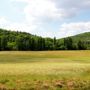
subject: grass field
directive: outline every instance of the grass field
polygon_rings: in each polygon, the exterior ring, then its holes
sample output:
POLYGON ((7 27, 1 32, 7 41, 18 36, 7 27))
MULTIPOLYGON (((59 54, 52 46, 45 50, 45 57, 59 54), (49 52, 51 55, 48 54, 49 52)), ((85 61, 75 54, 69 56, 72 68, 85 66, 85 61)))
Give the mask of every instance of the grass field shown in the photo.
POLYGON ((23 51, 19 52, 18 51, 14 51, 8 52, 10 51, 3 51, 5 52, 0 52, 0 90, 90 90, 90 51, 36 51, 38 52, 31 51, 33 52, 27 51, 28 52, 23 51))

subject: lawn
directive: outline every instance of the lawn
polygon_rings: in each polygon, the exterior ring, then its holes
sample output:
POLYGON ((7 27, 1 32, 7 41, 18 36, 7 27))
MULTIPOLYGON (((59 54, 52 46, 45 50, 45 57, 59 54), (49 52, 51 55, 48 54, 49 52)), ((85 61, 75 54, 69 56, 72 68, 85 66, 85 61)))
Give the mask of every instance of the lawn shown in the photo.
POLYGON ((89 51, 85 50, 87 51, 26 51, 13 51, 9 52, 9 51, 0 52, 0 90, 90 90, 90 51, 88 50, 89 51))

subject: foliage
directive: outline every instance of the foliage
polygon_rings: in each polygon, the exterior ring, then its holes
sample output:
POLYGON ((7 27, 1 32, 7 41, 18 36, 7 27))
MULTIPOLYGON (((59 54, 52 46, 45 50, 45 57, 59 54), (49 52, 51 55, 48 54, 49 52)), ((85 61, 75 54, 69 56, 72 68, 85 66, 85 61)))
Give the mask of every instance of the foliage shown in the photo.
POLYGON ((1 51, 6 50, 14 50, 27 51, 32 50, 30 51, 35 51, 50 50, 78 50, 76 49, 81 50, 90 49, 90 38, 89 33, 86 33, 82 35, 82 34, 72 37, 68 37, 63 39, 56 39, 56 37, 52 38, 44 38, 39 36, 28 34, 30 33, 21 32, 9 31, 1 29, 0 30, 0 49, 1 51), (87 39, 84 40, 84 38, 87 38, 87 39), (82 39, 83 37, 83 41, 82 39), (77 42, 76 40, 77 38, 77 42), (86 34, 86 37, 85 36, 86 34))

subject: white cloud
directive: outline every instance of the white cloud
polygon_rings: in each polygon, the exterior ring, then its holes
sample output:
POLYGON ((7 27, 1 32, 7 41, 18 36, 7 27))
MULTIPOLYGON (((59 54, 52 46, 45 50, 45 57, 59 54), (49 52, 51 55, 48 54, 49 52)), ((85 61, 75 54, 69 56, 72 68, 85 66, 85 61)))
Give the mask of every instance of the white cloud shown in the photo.
POLYGON ((53 2, 49 0, 30 0, 29 2, 28 0, 28 5, 24 8, 24 12, 26 16, 27 21, 31 22, 35 22, 33 23, 37 22, 35 21, 40 22, 47 18, 49 19, 50 17, 50 19, 61 18, 59 17, 63 16, 64 13, 62 9, 60 10, 57 8, 56 9, 56 4, 53 2), (59 11, 63 12, 61 13, 59 13, 59 11))
POLYGON ((13 1, 20 2, 27 2, 29 0, 9 0, 13 2, 13 1))
MULTIPOLYGON (((76 24, 73 20, 73 24, 71 21, 71 23, 67 23, 61 24, 60 29, 58 32, 57 30, 54 35, 54 33, 54 32, 48 29, 49 28, 49 25, 48 26, 44 27, 45 22, 47 22, 49 24, 48 21, 49 20, 51 20, 50 24, 51 23, 53 22, 51 21, 57 20, 54 22, 58 23, 60 20, 69 19, 73 17, 73 18, 82 12, 86 11, 90 11, 90 0, 12 0, 10 1, 17 2, 21 2, 26 3, 26 5, 23 9, 23 12, 25 16, 25 20, 22 20, 26 22, 23 22, 19 23, 17 22, 18 23, 13 22, 10 21, 5 19, 6 18, 0 18, 0 23, 1 27, 8 29, 10 29, 24 31, 39 35, 46 36, 51 36, 56 35, 59 39, 59 37, 63 37, 77 34, 83 32, 85 32, 90 31, 90 22, 76 22, 76 24), (47 29, 46 31, 43 30, 47 29)), ((53 25, 52 27, 54 27, 53 25)))
POLYGON ((48 31, 44 31, 43 28, 39 27, 36 26, 38 25, 31 25, 24 23, 14 23, 7 20, 3 17, 0 17, 0 28, 2 28, 10 30, 14 30, 18 31, 16 30, 22 31, 29 32, 33 34, 39 35, 45 37, 52 37, 57 36, 55 37, 59 38, 75 35, 80 33, 89 32, 90 32, 90 22, 77 22, 67 23, 63 23, 60 27, 59 31, 54 33, 55 32, 51 32, 47 30, 48 31), (37 30, 35 29, 40 28, 37 30))
POLYGON ((75 23, 65 23, 60 26, 60 29, 58 35, 57 33, 57 37, 65 37, 75 35, 80 33, 89 32, 90 32, 90 22, 77 22, 75 23))
POLYGON ((42 20, 49 18, 47 19, 52 19, 56 20, 54 19, 59 20, 57 19, 61 20, 59 19, 70 17, 74 15, 75 13, 74 14, 75 9, 72 9, 67 11, 65 8, 61 7, 60 8, 61 4, 60 6, 61 2, 57 0, 12 0, 14 1, 27 3, 26 8, 25 6, 24 11, 26 18, 26 19, 29 23, 36 22, 36 21, 39 22, 44 21, 42 20))
POLYGON ((33 25, 25 23, 20 23, 10 22, 12 21, 5 19, 7 18, 1 17, 0 18, 0 28, 11 30, 19 31, 18 30, 20 31, 31 32, 37 28, 37 26, 35 25, 33 25))
POLYGON ((0 17, 0 25, 6 24, 7 22, 7 21, 4 17, 0 17))
POLYGON ((74 16, 79 15, 77 14, 84 10, 90 9, 90 0, 14 0, 12 1, 23 2, 27 3, 27 5, 24 9, 24 12, 26 16, 26 19, 31 22, 37 20, 39 21, 43 19, 44 18, 48 17, 49 20, 49 18, 52 19, 59 19, 66 18, 70 18, 74 16))

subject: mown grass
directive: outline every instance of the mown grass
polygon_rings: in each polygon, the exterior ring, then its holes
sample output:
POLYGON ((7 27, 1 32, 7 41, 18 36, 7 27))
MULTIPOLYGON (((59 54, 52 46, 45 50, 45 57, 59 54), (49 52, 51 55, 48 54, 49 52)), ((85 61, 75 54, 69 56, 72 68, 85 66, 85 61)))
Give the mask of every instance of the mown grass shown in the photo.
POLYGON ((12 51, 10 52, 6 51, 4 52, 0 52, 0 90, 90 90, 90 51, 41 51, 33 52, 35 51, 29 52, 31 51, 26 52, 24 51, 20 52, 16 51, 12 51))

